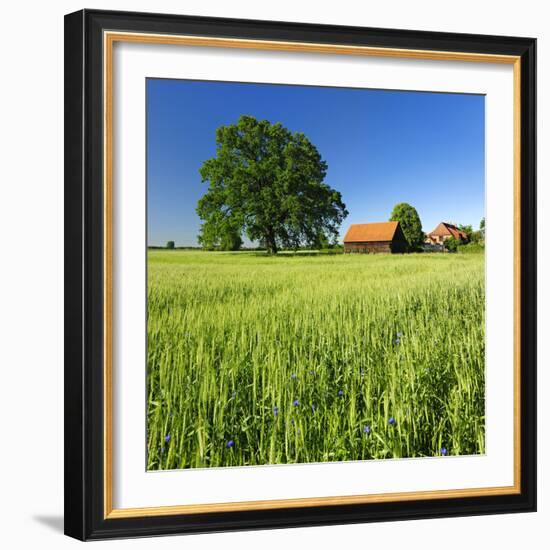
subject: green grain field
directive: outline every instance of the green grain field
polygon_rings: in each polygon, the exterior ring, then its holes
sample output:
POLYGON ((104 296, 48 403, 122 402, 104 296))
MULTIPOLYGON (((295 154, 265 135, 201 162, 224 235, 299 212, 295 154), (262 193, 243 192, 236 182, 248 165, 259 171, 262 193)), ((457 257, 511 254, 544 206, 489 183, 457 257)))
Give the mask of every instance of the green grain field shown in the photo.
POLYGON ((297 256, 282 254, 272 257, 252 252, 152 251, 148 252, 148 466, 149 470, 475 454, 484 453, 484 364, 484 254, 339 255, 297 256))

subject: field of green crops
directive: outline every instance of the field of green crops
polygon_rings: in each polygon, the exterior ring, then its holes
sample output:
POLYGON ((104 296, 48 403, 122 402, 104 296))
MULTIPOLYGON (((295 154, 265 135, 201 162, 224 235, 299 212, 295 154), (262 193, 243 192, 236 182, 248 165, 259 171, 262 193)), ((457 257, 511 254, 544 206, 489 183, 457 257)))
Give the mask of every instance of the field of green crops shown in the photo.
POLYGON ((472 454, 484 453, 484 256, 480 254, 266 256, 251 252, 158 251, 148 252, 148 466, 149 470, 472 454))

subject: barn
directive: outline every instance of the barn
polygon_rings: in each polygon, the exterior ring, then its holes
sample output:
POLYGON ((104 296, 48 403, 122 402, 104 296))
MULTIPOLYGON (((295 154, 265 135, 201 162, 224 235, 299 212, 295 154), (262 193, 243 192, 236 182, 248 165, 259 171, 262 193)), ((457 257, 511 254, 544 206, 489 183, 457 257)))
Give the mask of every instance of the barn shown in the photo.
POLYGON ((344 252, 349 253, 403 253, 407 251, 407 242, 398 221, 390 221, 388 222, 383 222, 359 224, 352 224, 349 228, 344 238, 344 252))
POLYGON ((440 222, 434 230, 426 235, 425 245, 437 245, 442 246, 445 240, 453 236, 457 240, 464 242, 468 242, 468 237, 466 233, 458 228, 456 225, 446 222, 440 222))

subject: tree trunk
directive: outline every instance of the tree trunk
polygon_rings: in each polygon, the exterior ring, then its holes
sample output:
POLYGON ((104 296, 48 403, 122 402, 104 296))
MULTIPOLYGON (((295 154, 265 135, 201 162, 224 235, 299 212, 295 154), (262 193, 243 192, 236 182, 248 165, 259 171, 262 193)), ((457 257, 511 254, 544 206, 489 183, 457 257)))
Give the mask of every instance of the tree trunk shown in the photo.
POLYGON ((275 237, 272 230, 269 230, 266 235, 265 240, 266 248, 269 255, 276 254, 277 254, 278 251, 276 243, 275 237))

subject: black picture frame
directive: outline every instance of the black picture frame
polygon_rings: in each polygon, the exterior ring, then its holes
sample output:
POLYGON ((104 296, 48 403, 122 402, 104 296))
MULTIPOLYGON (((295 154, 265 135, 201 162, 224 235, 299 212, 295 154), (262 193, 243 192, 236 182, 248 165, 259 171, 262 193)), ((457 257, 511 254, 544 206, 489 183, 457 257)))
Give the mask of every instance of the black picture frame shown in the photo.
POLYGON ((65 398, 65 534, 81 540, 305 526, 536 511, 536 103, 536 39, 337 26, 140 13, 84 10, 65 16, 65 398), (146 33, 232 38, 449 52, 510 55, 520 57, 521 72, 520 245, 520 358, 521 490, 517 494, 289 508, 142 517, 104 518, 104 373, 103 369, 104 323, 104 257, 103 158, 104 144, 103 95, 103 34, 104 30, 146 33))

